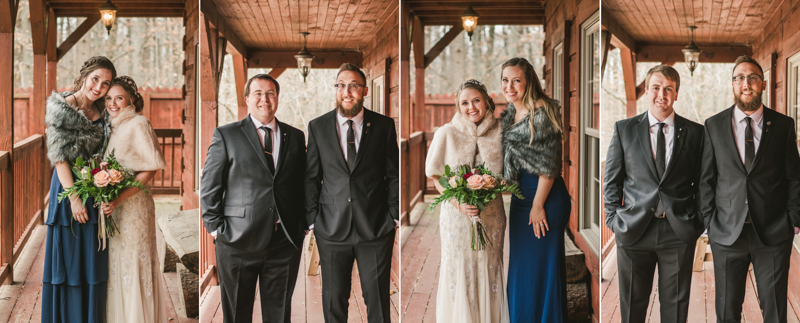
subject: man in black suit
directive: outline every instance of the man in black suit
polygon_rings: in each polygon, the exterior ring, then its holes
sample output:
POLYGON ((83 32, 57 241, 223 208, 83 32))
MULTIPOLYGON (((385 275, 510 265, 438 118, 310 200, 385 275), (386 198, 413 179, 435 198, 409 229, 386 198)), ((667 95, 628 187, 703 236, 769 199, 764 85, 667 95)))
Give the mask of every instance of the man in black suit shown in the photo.
POLYGON ((604 194, 606 225, 615 233, 620 297, 620 313, 622 322, 644 322, 657 264, 661 322, 687 322, 693 253, 696 240, 702 233, 702 224, 696 211, 695 196, 698 181, 703 127, 674 113, 673 106, 678 96, 680 76, 672 66, 660 65, 651 69, 645 78, 647 102, 650 106, 648 111, 638 116, 617 122, 607 155, 604 182, 604 194))
POLYGON ((740 56, 735 63, 732 82, 735 105, 706 120, 704 146, 699 194, 701 214, 706 225, 713 254, 716 289, 715 305, 718 322, 740 322, 748 269, 751 262, 755 275, 759 302, 765 322, 787 322, 787 290, 793 231, 793 226, 800 226, 800 158, 798 154, 794 119, 769 109, 762 104, 761 95, 766 85, 761 68, 757 61, 747 56, 740 56))
POLYGON ((357 261, 363 295, 369 323, 390 322, 390 282, 391 262, 399 202, 398 150, 394 120, 363 108, 363 102, 368 90, 365 75, 359 68, 351 64, 342 64, 336 78, 336 109, 311 121, 308 128, 306 191, 307 221, 313 226, 318 244, 322 270, 323 312, 327 323, 347 321, 353 262, 357 261))
POLYGON ((217 268, 220 286, 224 322, 251 322, 257 282, 259 287, 263 322, 291 322, 291 300, 297 277, 303 241, 307 226, 305 219, 304 178, 306 158, 304 133, 299 130, 277 120, 274 116, 278 107, 279 83, 267 74, 260 74, 248 80, 244 89, 249 115, 242 120, 215 129, 203 171, 201 185, 201 203, 203 222, 208 232, 215 237, 217 268))

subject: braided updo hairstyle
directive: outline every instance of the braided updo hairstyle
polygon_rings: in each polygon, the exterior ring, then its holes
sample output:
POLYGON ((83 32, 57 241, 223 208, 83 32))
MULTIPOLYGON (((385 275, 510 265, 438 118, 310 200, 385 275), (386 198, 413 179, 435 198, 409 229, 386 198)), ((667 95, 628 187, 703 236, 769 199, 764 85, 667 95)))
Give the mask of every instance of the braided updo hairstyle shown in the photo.
POLYGON ((126 76, 115 77, 114 81, 113 86, 119 86, 128 94, 130 103, 132 105, 135 107, 135 112, 139 113, 143 110, 144 102, 142 97, 135 82, 130 76, 126 76))
POLYGON ((75 92, 79 91, 82 87, 85 81, 86 77, 94 71, 98 69, 106 69, 110 71, 112 75, 112 79, 116 78, 116 70, 114 65, 109 59, 104 56, 95 56, 85 61, 82 67, 79 72, 79 76, 75 79, 74 84, 74 90, 75 92))
POLYGON ((481 95, 486 103, 487 113, 488 114, 493 112, 495 108, 495 104, 493 100, 488 93, 488 91, 484 85, 480 82, 474 79, 470 79, 463 83, 457 88, 455 98, 456 109, 456 113, 460 113, 459 104, 459 99, 462 92, 467 89, 473 89, 478 91, 481 95))

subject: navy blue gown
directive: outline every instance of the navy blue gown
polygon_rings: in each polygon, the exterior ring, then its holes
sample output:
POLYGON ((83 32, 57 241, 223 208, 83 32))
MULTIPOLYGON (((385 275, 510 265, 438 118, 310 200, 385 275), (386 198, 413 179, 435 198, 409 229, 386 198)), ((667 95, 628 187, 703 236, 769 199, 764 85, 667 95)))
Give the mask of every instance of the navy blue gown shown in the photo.
POLYGON ((537 239, 529 222, 529 215, 539 182, 539 176, 522 171, 518 179, 521 192, 526 199, 512 197, 509 214, 509 238, 510 248, 507 291, 508 295, 510 319, 510 323, 547 322, 563 322, 566 318, 566 279, 564 233, 569 221, 571 208, 570 197, 562 177, 557 176, 546 200, 544 207, 549 228, 544 237, 537 239))
MULTIPOLYGON (((68 198, 58 203, 58 194, 64 190, 55 170, 51 182, 47 223, 46 249, 42 291, 42 322, 103 322, 106 299, 106 282, 108 278, 108 249, 98 251, 99 244, 97 236, 99 210, 95 208, 93 199, 89 199, 85 203, 89 220, 84 224, 72 220, 71 203, 68 198)), ((103 124, 103 117, 93 123, 103 124)))

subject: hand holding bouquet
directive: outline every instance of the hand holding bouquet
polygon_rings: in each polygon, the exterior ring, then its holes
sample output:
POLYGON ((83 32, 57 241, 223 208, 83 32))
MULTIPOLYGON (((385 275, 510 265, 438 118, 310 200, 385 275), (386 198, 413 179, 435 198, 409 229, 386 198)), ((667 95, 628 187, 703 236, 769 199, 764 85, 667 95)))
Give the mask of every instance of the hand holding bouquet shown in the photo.
MULTIPOLYGON (((449 165, 445 165, 445 172, 439 179, 439 183, 445 190, 431 205, 431 210, 437 205, 442 202, 454 199, 458 202, 476 206, 481 213, 489 203, 504 192, 511 193, 519 198, 523 198, 518 187, 514 185, 508 185, 501 175, 493 175, 491 171, 482 164, 473 168, 467 165, 461 165, 452 170, 449 165)), ((471 238, 471 244, 472 250, 484 250, 487 242, 493 245, 478 217, 472 217, 473 227, 471 238)))
MULTIPOLYGON (((107 203, 118 197, 123 190, 129 187, 134 187, 147 192, 143 184, 136 180, 133 171, 120 165, 117 161, 112 150, 107 160, 103 163, 97 158, 92 158, 86 161, 79 156, 71 168, 77 178, 73 186, 64 190, 58 197, 59 202, 71 195, 78 196, 85 204, 89 197, 94 199, 95 203, 94 207, 98 207, 102 203, 107 203)), ((101 242, 101 249, 105 249, 106 237, 113 237, 119 230, 113 218, 109 216, 108 221, 100 208, 98 238, 101 242)))

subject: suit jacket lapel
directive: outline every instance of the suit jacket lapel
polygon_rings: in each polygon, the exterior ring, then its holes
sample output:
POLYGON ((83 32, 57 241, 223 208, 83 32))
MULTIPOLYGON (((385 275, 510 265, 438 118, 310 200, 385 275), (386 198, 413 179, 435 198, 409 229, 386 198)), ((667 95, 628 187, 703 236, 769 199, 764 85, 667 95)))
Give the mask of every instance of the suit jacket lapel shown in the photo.
POLYGON ((357 167, 365 152, 370 139, 373 132, 371 128, 372 112, 363 107, 364 111, 364 117, 362 123, 361 139, 359 145, 356 158, 353 169, 350 170, 351 172, 357 167))
POLYGON ((280 139, 281 145, 278 158, 278 162, 276 166, 276 173, 279 171, 285 162, 286 158, 286 153, 287 151, 289 131, 287 131, 288 127, 286 124, 279 122, 276 117, 276 123, 278 126, 281 133, 280 139))
POLYGON ((258 137, 258 131, 255 126, 251 119, 251 115, 241 121, 241 129, 254 149, 261 162, 263 167, 269 172, 266 162, 266 158, 263 147, 261 141, 258 137))
POLYGON ((675 113, 674 123, 674 127, 673 136, 674 136, 672 153, 669 164, 668 164, 663 177, 662 181, 667 178, 677 161, 680 156, 681 151, 683 142, 686 136, 686 131, 684 128, 684 119, 675 113))
POLYGON ((640 144, 644 158, 652 173, 655 178, 658 178, 656 168, 652 154, 652 150, 650 136, 649 128, 650 128, 646 111, 640 118, 639 123, 636 127, 637 131, 636 131, 638 140, 640 144))
POLYGON ((760 160, 763 154, 764 148, 768 143, 771 138, 772 134, 769 130, 770 130, 772 117, 771 112, 774 112, 765 106, 764 105, 762 115, 762 129, 761 138, 759 143, 759 147, 757 151, 750 169, 746 171, 749 174, 755 167, 760 160))
POLYGON ((341 164, 345 169, 349 169, 347 165, 346 159, 340 143, 340 137, 338 129, 338 124, 337 114, 336 110, 334 110, 328 114, 331 120, 321 123, 326 127, 331 127, 328 129, 323 129, 323 134, 328 134, 323 136, 327 138, 327 145, 333 147, 334 147, 334 151, 339 151, 337 160, 339 160, 341 164))
POLYGON ((735 133, 733 127, 733 116, 735 105, 728 108, 727 118, 723 118, 721 122, 723 122, 722 128, 727 132, 728 140, 726 140, 729 151, 732 153, 733 157, 737 162, 736 162, 739 167, 744 173, 748 173, 741 159, 736 142, 736 138, 735 133))

